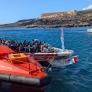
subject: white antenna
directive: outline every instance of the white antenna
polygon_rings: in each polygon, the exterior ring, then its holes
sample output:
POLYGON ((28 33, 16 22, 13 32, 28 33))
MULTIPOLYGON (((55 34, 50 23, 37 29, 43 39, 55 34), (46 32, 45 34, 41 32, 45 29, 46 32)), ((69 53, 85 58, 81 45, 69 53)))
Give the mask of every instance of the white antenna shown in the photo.
POLYGON ((61 38, 60 36, 62 45, 62 50, 66 49, 65 48, 64 43, 64 39, 63 28, 61 28, 61 38))

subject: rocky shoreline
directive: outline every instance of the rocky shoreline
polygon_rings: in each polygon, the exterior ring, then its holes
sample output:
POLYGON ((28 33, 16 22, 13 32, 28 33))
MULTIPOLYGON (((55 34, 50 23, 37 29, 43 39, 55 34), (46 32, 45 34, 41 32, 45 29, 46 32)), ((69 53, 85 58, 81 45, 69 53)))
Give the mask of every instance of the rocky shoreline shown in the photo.
POLYGON ((42 14, 40 18, 31 19, 21 20, 18 21, 14 23, 0 25, 0 28, 14 28, 18 27, 31 28, 37 27, 41 28, 39 27, 44 28, 50 28, 65 27, 81 27, 88 26, 92 26, 92 9, 88 10, 78 11, 76 11, 59 12, 54 13, 50 13, 42 14))

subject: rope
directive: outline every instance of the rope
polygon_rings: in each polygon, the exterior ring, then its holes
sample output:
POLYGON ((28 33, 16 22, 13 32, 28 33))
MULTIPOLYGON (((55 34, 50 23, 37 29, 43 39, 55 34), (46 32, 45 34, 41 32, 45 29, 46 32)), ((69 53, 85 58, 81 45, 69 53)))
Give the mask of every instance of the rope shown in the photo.
POLYGON ((45 68, 48 69, 50 71, 52 71, 52 65, 51 67, 52 64, 50 62, 54 63, 55 58, 55 54, 52 59, 49 61, 48 59, 49 65, 45 68))

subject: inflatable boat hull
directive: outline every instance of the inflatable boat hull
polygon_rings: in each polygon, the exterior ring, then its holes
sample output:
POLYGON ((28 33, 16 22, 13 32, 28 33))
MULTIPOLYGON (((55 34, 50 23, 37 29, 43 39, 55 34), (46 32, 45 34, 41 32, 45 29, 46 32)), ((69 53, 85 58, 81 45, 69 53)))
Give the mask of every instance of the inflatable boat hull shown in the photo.
POLYGON ((49 84, 50 80, 50 79, 46 73, 45 72, 42 66, 35 60, 31 57, 29 57, 24 53, 16 53, 11 50, 11 49, 6 46, 0 46, 0 51, 1 49, 0 56, 0 80, 3 81, 1 80, 5 81, 18 83, 23 84, 34 86, 45 86, 49 84))
POLYGON ((8 82, 12 82, 21 84, 34 86, 39 87, 48 85, 51 79, 50 77, 46 77, 41 79, 37 78, 27 77, 14 75, 8 74, 0 74, 0 80, 7 81, 8 82))

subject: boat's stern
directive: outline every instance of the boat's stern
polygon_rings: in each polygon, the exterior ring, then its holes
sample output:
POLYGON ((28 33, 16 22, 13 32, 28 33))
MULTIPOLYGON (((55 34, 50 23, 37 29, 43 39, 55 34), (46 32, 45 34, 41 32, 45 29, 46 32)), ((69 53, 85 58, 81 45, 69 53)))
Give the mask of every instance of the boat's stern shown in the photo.
POLYGON ((53 66, 51 67, 56 67, 60 68, 70 65, 77 63, 79 60, 78 61, 78 56, 71 56, 73 57, 64 58, 57 60, 53 61, 49 61, 49 63, 53 66))

